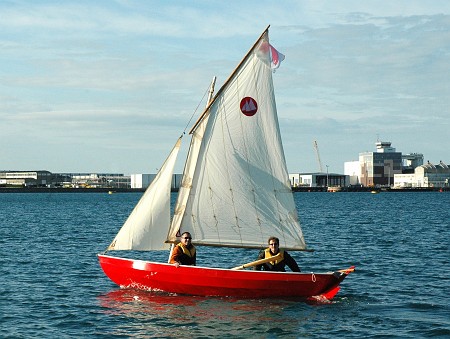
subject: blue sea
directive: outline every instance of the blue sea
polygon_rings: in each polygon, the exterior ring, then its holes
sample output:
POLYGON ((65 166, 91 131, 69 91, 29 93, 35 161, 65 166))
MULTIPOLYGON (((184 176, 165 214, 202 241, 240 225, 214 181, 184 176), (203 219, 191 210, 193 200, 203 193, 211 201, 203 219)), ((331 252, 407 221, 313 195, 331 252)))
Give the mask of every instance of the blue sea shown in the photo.
MULTIPOLYGON (((218 337, 291 338, 401 338, 450 337, 450 193, 429 192, 335 193, 294 193, 306 241, 314 253, 292 253, 304 272, 319 272, 356 266, 356 271, 348 276, 341 285, 341 291, 331 303, 315 303, 299 301, 193 297, 120 289, 105 276, 98 264, 96 254, 105 250, 140 197, 141 193, 0 193, 0 249, 1 253, 0 284, 0 338, 165 338, 188 337, 197 338, 218 337)), ((255 260, 258 251, 199 248, 198 261, 209 263, 231 258, 238 263, 255 260)))

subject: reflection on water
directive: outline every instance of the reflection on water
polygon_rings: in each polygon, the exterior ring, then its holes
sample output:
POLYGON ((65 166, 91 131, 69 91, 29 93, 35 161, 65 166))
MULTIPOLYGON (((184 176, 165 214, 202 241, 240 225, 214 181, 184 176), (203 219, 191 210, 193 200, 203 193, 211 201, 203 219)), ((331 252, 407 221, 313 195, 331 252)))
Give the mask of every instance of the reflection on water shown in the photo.
POLYGON ((298 328, 304 322, 308 322, 315 312, 314 308, 307 304, 296 301, 282 300, 240 300, 232 298, 214 298, 178 295, 172 295, 164 293, 151 292, 129 289, 118 289, 99 296, 98 300, 103 312, 117 319, 114 327, 109 334, 116 335, 124 332, 135 335, 172 336, 180 336, 188 333, 192 336, 249 335, 256 333, 265 334, 283 335, 298 333, 298 328), (299 310, 303 315, 299 317, 299 310))

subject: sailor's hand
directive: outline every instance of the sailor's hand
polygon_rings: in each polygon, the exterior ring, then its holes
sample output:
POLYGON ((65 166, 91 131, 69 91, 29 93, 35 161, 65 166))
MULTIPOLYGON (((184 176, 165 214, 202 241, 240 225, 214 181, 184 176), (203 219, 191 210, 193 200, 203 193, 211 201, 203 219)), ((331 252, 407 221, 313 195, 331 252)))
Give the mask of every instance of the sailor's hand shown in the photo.
POLYGON ((174 266, 178 268, 180 265, 180 263, 179 262, 176 262, 175 261, 174 266))

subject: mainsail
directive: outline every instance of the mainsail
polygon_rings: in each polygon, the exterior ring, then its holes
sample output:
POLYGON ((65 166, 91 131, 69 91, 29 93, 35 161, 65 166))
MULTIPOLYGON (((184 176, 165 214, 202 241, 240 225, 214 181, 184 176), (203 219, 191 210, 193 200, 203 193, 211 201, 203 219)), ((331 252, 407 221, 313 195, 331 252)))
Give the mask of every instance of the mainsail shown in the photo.
POLYGON ((175 209, 175 215, 166 242, 176 242, 177 234, 187 231, 192 234, 195 244, 200 245, 260 248, 266 244, 269 236, 277 236, 280 240, 281 246, 288 249, 304 250, 306 246, 298 219, 289 180, 279 127, 273 87, 268 30, 266 30, 216 95, 191 132, 193 139, 184 175, 183 186, 188 188, 184 193, 180 192, 175 209))
POLYGON ((177 141, 171 152, 156 176, 139 201, 117 235, 110 245, 107 250, 138 250, 142 251, 167 249, 171 246, 165 243, 170 222, 170 202, 171 184, 175 162, 181 143, 181 136, 177 141))

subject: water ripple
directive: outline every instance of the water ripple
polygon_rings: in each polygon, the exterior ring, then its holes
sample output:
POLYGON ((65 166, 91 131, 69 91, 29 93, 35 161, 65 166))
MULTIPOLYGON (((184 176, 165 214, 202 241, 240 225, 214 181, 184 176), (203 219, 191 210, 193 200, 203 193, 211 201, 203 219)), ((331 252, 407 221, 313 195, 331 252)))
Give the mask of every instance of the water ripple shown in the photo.
MULTIPOLYGON (((0 215, 0 246, 2 253, 0 296, 0 337, 29 338, 55 337, 62 338, 138 338, 191 336, 202 338, 217 336, 278 338, 307 336, 313 338, 350 337, 450 337, 450 275, 450 250, 448 244, 450 228, 450 194, 428 193, 382 193, 375 195, 364 193, 296 193, 295 197, 307 244, 316 251, 312 253, 292 253, 304 271, 324 271, 356 265, 356 272, 345 280, 337 297, 330 304, 314 304, 284 300, 238 300, 230 298, 206 298, 171 295, 120 289, 104 276, 95 256, 107 247, 139 198, 141 194, 0 194, 3 211, 0 215)), ((199 261, 205 264, 232 267, 256 258, 255 250, 212 249, 200 248, 199 261)), ((151 257, 166 261, 167 253, 161 252, 151 257)), ((139 254, 146 259, 149 254, 139 254)))

